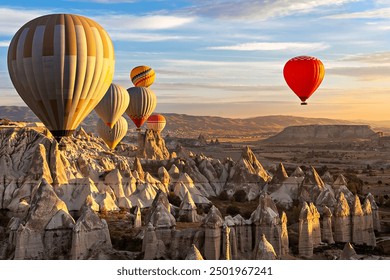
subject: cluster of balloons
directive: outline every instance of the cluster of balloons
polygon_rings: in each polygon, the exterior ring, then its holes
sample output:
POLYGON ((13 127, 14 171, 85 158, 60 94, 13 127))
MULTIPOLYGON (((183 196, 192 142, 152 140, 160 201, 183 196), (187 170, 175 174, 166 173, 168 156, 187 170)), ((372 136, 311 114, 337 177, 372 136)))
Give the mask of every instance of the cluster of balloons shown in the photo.
MULTIPOLYGON (((97 127, 99 134, 112 150, 126 134, 128 126, 126 120, 121 116, 125 111, 139 130, 146 120, 148 128, 160 132, 164 129, 166 121, 163 115, 151 115, 156 107, 157 99, 154 93, 150 88, 155 79, 155 72, 150 66, 138 66, 131 70, 130 77, 135 87, 126 89, 118 85, 112 84, 115 62, 113 44, 106 31, 96 22, 86 17, 70 14, 53 14, 36 18, 27 23, 18 30, 11 41, 8 52, 8 68, 11 79, 18 93, 25 102, 50 131, 59 142, 62 137, 70 135, 94 108, 100 118, 97 127)), ((318 58, 307 56, 299 56, 291 59, 284 65, 283 74, 288 85, 292 90, 302 101, 301 105, 307 105, 306 100, 312 95, 322 82, 325 72, 323 63, 318 58)))

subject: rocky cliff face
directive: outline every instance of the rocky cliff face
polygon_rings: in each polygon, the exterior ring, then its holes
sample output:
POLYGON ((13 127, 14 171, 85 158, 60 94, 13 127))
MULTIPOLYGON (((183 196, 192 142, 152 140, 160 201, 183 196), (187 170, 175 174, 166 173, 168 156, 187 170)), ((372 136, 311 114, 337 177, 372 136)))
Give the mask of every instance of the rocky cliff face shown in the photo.
POLYGON ((271 137, 266 140, 266 142, 279 143, 292 143, 296 142, 303 143, 311 142, 332 141, 339 141, 363 139, 372 139, 378 137, 374 131, 367 125, 306 125, 302 126, 291 126, 287 127, 281 132, 276 135, 271 137))

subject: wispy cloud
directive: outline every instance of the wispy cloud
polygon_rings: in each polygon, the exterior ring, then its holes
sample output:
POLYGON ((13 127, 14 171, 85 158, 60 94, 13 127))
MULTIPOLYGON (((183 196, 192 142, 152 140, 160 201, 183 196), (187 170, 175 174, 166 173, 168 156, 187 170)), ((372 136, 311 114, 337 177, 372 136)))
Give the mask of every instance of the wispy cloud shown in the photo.
POLYGON ((330 45, 323 43, 311 43, 289 42, 259 42, 257 43, 244 43, 235 45, 225 46, 221 46, 209 47, 206 49, 213 50, 222 50, 245 51, 283 51, 290 50, 295 52, 304 51, 316 51, 328 49, 330 45))
POLYGON ((264 20, 272 18, 297 14, 308 13, 316 9, 338 6, 352 2, 357 2, 360 0, 297 0, 293 1, 279 0, 270 1, 266 0, 249 0, 245 1, 225 0, 221 0, 217 1, 213 0, 201 0, 196 2, 195 6, 187 9, 187 11, 193 14, 204 16, 223 18, 251 19, 264 20))
POLYGON ((0 47, 8 47, 10 42, 11 41, 0 41, 0 47))
POLYGON ((388 19, 390 16, 390 8, 383 8, 379 9, 376 9, 359 12, 351 13, 345 13, 332 15, 324 17, 324 18, 331 19, 388 19))
POLYGON ((197 37, 184 36, 172 35, 167 35, 155 33, 134 33, 123 31, 121 32, 115 31, 111 32, 109 32, 110 36, 111 39, 115 41, 128 41, 135 42, 133 41, 142 42, 158 42, 165 41, 186 40, 194 40, 199 38, 197 37))

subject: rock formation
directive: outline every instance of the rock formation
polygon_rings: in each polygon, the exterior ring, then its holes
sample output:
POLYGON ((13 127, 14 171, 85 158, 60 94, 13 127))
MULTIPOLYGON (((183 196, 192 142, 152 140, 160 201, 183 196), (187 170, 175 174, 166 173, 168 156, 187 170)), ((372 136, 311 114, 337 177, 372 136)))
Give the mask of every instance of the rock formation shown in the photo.
POLYGON ((377 202, 376 204, 374 197, 370 192, 366 197, 366 201, 368 199, 370 202, 371 207, 372 211, 373 219, 374 230, 380 232, 381 230, 380 218, 378 208, 377 202))
POLYGON ((285 255, 289 254, 289 241, 287 225, 287 216, 285 212, 282 212, 281 221, 281 255, 285 255))
POLYGON ((332 228, 332 214, 331 210, 327 207, 326 206, 323 208, 322 225, 322 240, 327 243, 329 244, 333 244, 334 242, 332 228))
POLYGON ((364 202, 363 209, 363 226, 362 230, 363 240, 363 244, 374 247, 376 246, 376 238, 374 232, 374 225, 373 212, 371 206, 370 200, 366 198, 364 202))
POLYGON ((334 241, 337 242, 350 242, 351 240, 351 232, 350 213, 350 209, 347 201, 344 196, 344 193, 340 193, 337 204, 334 214, 334 220, 333 218, 334 226, 334 241))
POLYGON ((191 248, 187 255, 185 259, 188 260, 204 260, 201 254, 197 248, 193 243, 191 247, 191 248))
POLYGON ((165 159, 169 159, 170 155, 168 149, 166 148, 164 139, 161 137, 160 133, 149 129, 146 129, 145 133, 138 133, 138 150, 137 155, 142 158, 162 160, 165 159))
POLYGON ((134 228, 138 228, 142 226, 141 214, 140 207, 137 206, 134 213, 134 221, 133 226, 134 228))
POLYGON ((315 247, 321 244, 321 235, 320 218, 320 214, 317 209, 313 203, 310 203, 309 207, 311 212, 312 218, 312 233, 313 247, 315 247))
POLYGON ((216 260, 220 259, 222 238, 221 237, 221 229, 223 221, 220 211, 214 206, 212 206, 209 211, 209 212, 203 221, 203 225, 202 225, 205 229, 204 255, 207 260, 216 260))
POLYGON ((344 246, 344 248, 341 254, 340 259, 341 260, 357 260, 358 258, 356 252, 352 246, 351 243, 347 242, 344 246))
POLYGON ((273 247, 271 243, 270 244, 263 233, 258 244, 259 245, 255 248, 255 252, 254 259, 257 260, 274 260, 278 257, 277 256, 273 247))
POLYGON ((179 210, 179 214, 178 221, 189 222, 197 222, 201 219, 198 216, 196 209, 198 209, 197 208, 192 198, 190 193, 187 191, 181 203, 179 210))
POLYGON ((304 202, 303 206, 300 212, 299 221, 299 255, 304 257, 311 258, 313 255, 313 221, 312 212, 310 208, 306 202, 304 202))
POLYGON ((356 194, 355 197, 355 201, 351 217, 351 227, 352 243, 359 245, 363 244, 365 239, 363 229, 364 231, 365 225, 365 219, 362 207, 361 206, 360 200, 358 196, 356 194))

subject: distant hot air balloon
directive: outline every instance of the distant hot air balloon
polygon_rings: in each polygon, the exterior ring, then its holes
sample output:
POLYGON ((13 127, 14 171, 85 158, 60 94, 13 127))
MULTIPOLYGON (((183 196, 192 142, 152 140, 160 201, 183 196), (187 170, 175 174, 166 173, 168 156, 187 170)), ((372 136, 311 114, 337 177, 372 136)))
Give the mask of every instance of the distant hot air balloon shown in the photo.
POLYGON ((151 67, 147 66, 137 66, 131 70, 130 76, 131 80, 136 87, 148 87, 152 85, 155 79, 155 73, 153 69, 151 67))
POLYGON ((164 129, 166 124, 166 120, 164 116, 160 114, 153 114, 155 115, 151 115, 147 120, 147 125, 148 129, 150 129, 154 131, 160 132, 164 129))
POLYGON ((8 52, 8 68, 11 79, 17 91, 23 100, 51 132, 58 141, 64 136, 70 135, 99 102, 103 97, 112 81, 115 61, 113 44, 106 31, 96 22, 83 16, 68 14, 52 14, 37 18, 27 23, 17 31, 10 44, 8 52))
POLYGON ((112 128, 110 128, 100 119, 98 120, 97 127, 98 134, 111 149, 115 149, 117 145, 123 138, 126 134, 128 129, 128 124, 125 118, 121 116, 119 119, 112 128))
POLYGON ((131 101, 126 111, 127 114, 132 120, 137 127, 139 129, 148 118, 153 112, 156 106, 157 99, 154 93, 151 89, 144 87, 132 87, 127 90, 130 96, 131 101))
POLYGON ((106 125, 112 128, 117 121, 125 112, 129 105, 130 99, 129 95, 126 89, 121 86, 112 83, 103 98, 95 108, 96 112, 106 125))
POLYGON ((286 81, 288 85, 293 91, 302 101, 301 105, 307 105, 306 101, 315 91, 321 83, 324 77, 325 73, 325 69, 323 63, 318 59, 314 57, 306 56, 299 56, 291 59, 285 64, 283 72, 286 81))

